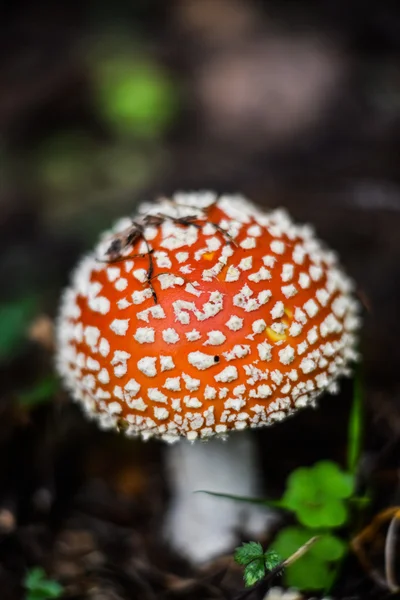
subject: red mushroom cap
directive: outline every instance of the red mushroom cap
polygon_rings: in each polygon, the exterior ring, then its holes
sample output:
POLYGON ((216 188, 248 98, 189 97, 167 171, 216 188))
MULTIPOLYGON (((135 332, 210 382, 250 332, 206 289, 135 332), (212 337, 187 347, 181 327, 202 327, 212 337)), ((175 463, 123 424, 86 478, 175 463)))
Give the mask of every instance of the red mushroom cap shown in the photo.
POLYGON ((324 248, 309 226, 295 226, 284 211, 263 212, 242 197, 220 196, 206 192, 195 194, 177 194, 172 198, 141 206, 136 220, 124 219, 105 235, 95 252, 84 258, 73 274, 71 286, 65 292, 58 321, 58 369, 72 395, 102 427, 122 429, 127 434, 162 438, 170 442, 183 436, 191 440, 225 434, 228 430, 262 426, 281 420, 298 409, 311 404, 325 390, 334 391, 338 377, 349 372, 349 365, 355 358, 356 331, 359 326, 358 305, 352 294, 353 285, 340 266, 334 253, 324 248))

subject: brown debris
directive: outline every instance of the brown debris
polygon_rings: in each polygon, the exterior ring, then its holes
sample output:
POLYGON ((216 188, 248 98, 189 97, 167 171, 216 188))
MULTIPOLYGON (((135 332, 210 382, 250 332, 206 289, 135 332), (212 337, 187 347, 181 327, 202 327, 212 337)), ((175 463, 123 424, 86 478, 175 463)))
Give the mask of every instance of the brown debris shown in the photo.
POLYGON ((42 314, 35 318, 31 324, 28 330, 27 334, 29 339, 34 342, 38 344, 48 351, 54 350, 54 327, 53 322, 48 315, 42 314))

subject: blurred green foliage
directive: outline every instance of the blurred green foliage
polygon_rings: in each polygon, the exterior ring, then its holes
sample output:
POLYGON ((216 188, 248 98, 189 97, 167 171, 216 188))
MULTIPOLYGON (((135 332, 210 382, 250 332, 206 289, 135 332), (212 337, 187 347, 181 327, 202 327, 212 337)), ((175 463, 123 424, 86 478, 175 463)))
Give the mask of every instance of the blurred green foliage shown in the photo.
POLYGON ((135 206, 132 200, 136 192, 147 185, 156 171, 162 169, 165 159, 162 148, 140 151, 135 144, 130 144, 125 140, 106 144, 98 143, 79 132, 73 132, 69 134, 61 134, 42 143, 35 157, 35 179, 44 192, 47 202, 45 215, 53 227, 55 223, 62 224, 63 233, 70 230, 72 235, 81 236, 86 246, 98 239, 98 232, 108 226, 116 212, 133 212, 135 206))
POLYGON ((24 581, 24 585, 26 592, 25 600, 49 600, 59 598, 63 595, 63 587, 56 581, 47 579, 45 571, 40 567, 34 567, 28 572, 24 581))
MULTIPOLYGON (((45 141, 38 150, 35 162, 36 176, 41 184, 45 186, 50 194, 56 194, 59 199, 71 198, 72 208, 76 202, 80 205, 83 197, 94 194, 98 201, 99 194, 103 194, 109 203, 109 193, 142 185, 147 181, 153 171, 145 154, 139 152, 132 146, 123 142, 104 145, 98 144, 87 135, 78 131, 67 133, 61 133, 45 141)), ((153 163, 158 164, 153 156, 153 163)))
POLYGON ((136 62, 129 56, 123 54, 115 57, 110 57, 97 63, 94 69, 93 84, 93 102, 101 118, 119 135, 132 135, 145 139, 158 137, 170 126, 175 116, 178 102, 176 89, 167 75, 159 65, 149 60, 140 60, 136 62))
POLYGON ((22 348, 26 339, 26 331, 32 319, 36 312, 37 304, 37 298, 32 294, 22 298, 17 298, 11 302, 0 304, 0 360, 2 361, 13 358, 22 348))
POLYGON ((74 132, 61 132, 49 138, 43 142, 37 153, 36 167, 39 179, 52 191, 58 192, 63 191, 75 192, 89 190, 92 184, 92 168, 93 156, 96 151, 96 147, 93 140, 85 133, 76 131, 74 132))
POLYGON ((17 399, 20 406, 28 409, 36 407, 36 406, 50 401, 58 389, 59 385, 58 379, 54 375, 50 375, 38 381, 34 386, 27 390, 21 391, 17 394, 17 399))
POLYGON ((51 224, 62 222, 63 230, 72 222, 75 231, 85 219, 85 227, 98 231, 115 213, 125 210, 133 211, 131 200, 135 193, 147 187, 154 176, 165 168, 169 157, 164 150, 163 137, 175 120, 179 109, 179 93, 177 87, 161 64, 150 56, 138 41, 136 45, 122 35, 117 37, 111 35, 98 43, 92 41, 87 49, 87 71, 91 108, 94 119, 83 128, 81 124, 53 131, 39 141, 24 163, 24 169, 28 168, 30 178, 46 199, 44 214, 51 224))

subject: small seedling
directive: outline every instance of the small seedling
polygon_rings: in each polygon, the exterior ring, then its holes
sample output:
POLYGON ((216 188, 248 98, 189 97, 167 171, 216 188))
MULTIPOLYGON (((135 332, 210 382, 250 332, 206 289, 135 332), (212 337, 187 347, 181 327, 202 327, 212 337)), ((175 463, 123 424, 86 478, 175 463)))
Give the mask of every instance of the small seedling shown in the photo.
POLYGON ((250 587, 265 576, 267 572, 277 567, 282 560, 278 553, 274 550, 264 551, 260 543, 254 542, 247 543, 244 543, 236 549, 234 556, 234 560, 239 564, 244 566, 244 576, 245 586, 250 587))
POLYGON ((40 567, 34 567, 28 572, 24 581, 24 585, 26 592, 25 600, 50 600, 60 598, 63 593, 63 587, 58 582, 46 578, 46 572, 40 567))

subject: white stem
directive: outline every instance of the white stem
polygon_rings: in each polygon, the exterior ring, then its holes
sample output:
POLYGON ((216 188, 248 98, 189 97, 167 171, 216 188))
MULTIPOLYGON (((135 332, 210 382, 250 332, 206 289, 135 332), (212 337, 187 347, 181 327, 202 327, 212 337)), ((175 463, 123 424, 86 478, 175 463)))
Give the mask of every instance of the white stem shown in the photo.
POLYGON ((167 448, 167 464, 172 495, 170 508, 167 516, 165 532, 166 538, 170 545, 183 556, 193 563, 201 563, 234 548, 240 532, 255 538, 265 531, 267 522, 271 517, 271 512, 261 506, 211 496, 207 494, 194 492, 201 490, 248 497, 260 497, 261 493, 258 477, 258 462, 251 432, 236 432, 230 434, 227 440, 213 439, 207 442, 197 441, 193 443, 183 440, 167 448))

